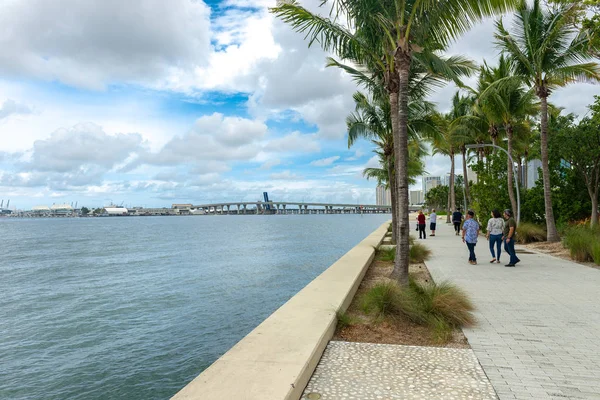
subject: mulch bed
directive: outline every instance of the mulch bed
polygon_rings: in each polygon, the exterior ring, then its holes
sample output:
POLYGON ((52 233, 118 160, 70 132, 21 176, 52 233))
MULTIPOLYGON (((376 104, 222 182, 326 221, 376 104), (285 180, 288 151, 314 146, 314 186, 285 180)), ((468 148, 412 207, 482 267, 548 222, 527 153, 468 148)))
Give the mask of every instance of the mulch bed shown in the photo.
MULTIPOLYGON (((393 269, 393 262, 387 262, 374 260, 369 268, 351 304, 347 310, 347 314, 357 320, 356 324, 337 329, 332 340, 340 340, 344 341, 386 344, 395 344, 421 346, 429 346, 453 348, 470 348, 466 338, 460 329, 454 331, 452 339, 443 345, 432 340, 429 328, 415 323, 402 316, 386 319, 380 322, 374 322, 371 317, 363 313, 360 307, 359 302, 360 296, 376 284, 389 281, 389 277, 393 269)), ((414 279, 420 282, 427 282, 433 280, 425 264, 411 264, 409 271, 414 279)))
POLYGON ((600 266, 599 266, 592 262, 582 262, 576 261, 571 258, 569 249, 564 247, 561 242, 536 242, 523 245, 526 248, 538 251, 538 252, 546 254, 593 268, 600 269, 600 266))

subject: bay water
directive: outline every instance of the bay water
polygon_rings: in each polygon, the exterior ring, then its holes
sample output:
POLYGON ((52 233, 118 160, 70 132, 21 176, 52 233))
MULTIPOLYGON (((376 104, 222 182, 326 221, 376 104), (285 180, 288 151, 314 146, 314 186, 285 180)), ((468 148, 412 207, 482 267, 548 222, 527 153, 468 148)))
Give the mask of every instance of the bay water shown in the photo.
POLYGON ((172 396, 308 283, 390 217, 383 214, 366 215, 133 217, 36 219, 0 218, 0 399, 145 399, 166 399, 172 396))

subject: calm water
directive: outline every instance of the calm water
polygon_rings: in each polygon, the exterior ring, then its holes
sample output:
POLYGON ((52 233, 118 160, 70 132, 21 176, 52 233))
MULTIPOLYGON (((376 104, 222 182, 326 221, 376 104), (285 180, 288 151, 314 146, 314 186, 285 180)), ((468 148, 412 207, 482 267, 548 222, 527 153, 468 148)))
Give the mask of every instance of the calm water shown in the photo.
POLYGON ((317 215, 313 216, 240 216, 96 218, 37 220, 0 219, 0 399, 164 399, 169 398, 332 263, 390 217, 386 215, 317 215))

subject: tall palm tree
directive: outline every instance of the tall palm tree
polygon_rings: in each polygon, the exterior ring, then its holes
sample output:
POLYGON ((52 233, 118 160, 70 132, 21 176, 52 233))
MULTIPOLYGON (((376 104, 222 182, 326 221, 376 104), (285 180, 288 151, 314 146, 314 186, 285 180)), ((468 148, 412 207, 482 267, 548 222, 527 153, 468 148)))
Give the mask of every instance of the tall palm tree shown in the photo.
POLYGON ((435 51, 447 46, 451 41, 469 29, 477 21, 494 14, 504 12, 516 5, 518 0, 439 0, 435 1, 415 0, 331 0, 334 19, 323 18, 308 11, 293 1, 278 4, 272 11, 300 32, 306 33, 310 45, 316 41, 326 50, 332 50, 344 57, 350 55, 356 59, 368 58, 370 66, 377 64, 384 73, 385 88, 390 101, 394 146, 398 201, 398 225, 399 240, 396 251, 396 261, 392 275, 403 284, 408 284, 409 247, 408 243, 409 231, 408 208, 408 112, 410 71, 413 60, 417 58, 428 59, 430 65, 438 62, 439 56, 435 51), (354 29, 347 29, 335 20, 340 14, 348 18, 347 25, 354 29))
POLYGON ((483 92, 479 94, 479 101, 484 112, 495 122, 502 125, 507 138, 507 152, 513 159, 508 158, 507 163, 508 189, 512 210, 517 210, 517 203, 514 188, 514 166, 513 162, 515 157, 513 146, 515 129, 528 117, 536 114, 538 110, 535 100, 535 93, 533 89, 526 90, 520 77, 516 76, 508 58, 504 54, 500 57, 498 67, 488 68, 487 76, 491 82, 483 92))
MULTIPOLYGON (((378 149, 376 152, 380 155, 381 165, 385 167, 387 176, 384 180, 380 180, 380 168, 365 169, 365 177, 377 178, 379 183, 384 182, 390 189, 395 187, 394 155, 393 136, 391 128, 391 113, 389 103, 385 97, 381 97, 378 101, 374 99, 369 99, 364 93, 356 92, 353 96, 355 103, 355 112, 348 116, 346 120, 348 131, 348 147, 353 146, 359 138, 371 139, 378 149)), ((423 163, 421 158, 424 151, 418 140, 422 134, 430 137, 435 134, 435 124, 433 119, 434 108, 431 103, 424 101, 410 103, 410 110, 409 127, 410 135, 408 172, 410 185, 414 183, 414 178, 422 173, 424 169, 423 163)), ((395 243, 397 238, 395 224, 397 216, 397 200, 395 191, 391 189, 392 215, 392 236, 395 243)))
POLYGON ((461 145, 464 146, 466 130, 464 125, 457 122, 468 113, 470 107, 470 103, 467 97, 461 96, 459 92, 456 92, 452 99, 452 104, 451 109, 447 114, 437 116, 437 125, 440 132, 440 138, 435 138, 432 142, 434 154, 442 154, 446 155, 450 158, 451 166, 450 171, 449 194, 450 200, 448 204, 449 208, 448 213, 449 214, 456 209, 455 198, 455 157, 457 153, 461 151, 461 145))
POLYGON ((541 152, 547 233, 547 240, 553 243, 560 240, 556 227, 552 205, 550 179, 548 160, 548 98, 553 90, 576 81, 600 80, 600 65, 591 61, 590 36, 584 29, 578 31, 571 23, 581 9, 582 2, 570 3, 560 3, 551 10, 543 10, 540 0, 534 0, 530 6, 527 1, 523 0, 517 11, 512 35, 505 27, 501 19, 497 24, 496 40, 499 46, 510 58, 514 66, 516 75, 520 76, 529 87, 533 88, 540 101, 541 109, 541 152))

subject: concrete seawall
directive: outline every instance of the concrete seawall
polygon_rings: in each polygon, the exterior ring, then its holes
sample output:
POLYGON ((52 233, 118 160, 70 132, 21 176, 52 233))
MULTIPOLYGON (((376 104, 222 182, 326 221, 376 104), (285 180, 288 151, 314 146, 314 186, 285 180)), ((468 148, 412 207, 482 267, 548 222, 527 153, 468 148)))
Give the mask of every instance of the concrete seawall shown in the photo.
POLYGON ((261 399, 270 400, 295 400, 299 399, 336 327, 336 310, 345 311, 352 300, 374 256, 376 247, 381 243, 389 226, 388 222, 378 228, 311 282, 179 392, 171 399, 178 400, 204 399, 227 400, 261 399))

